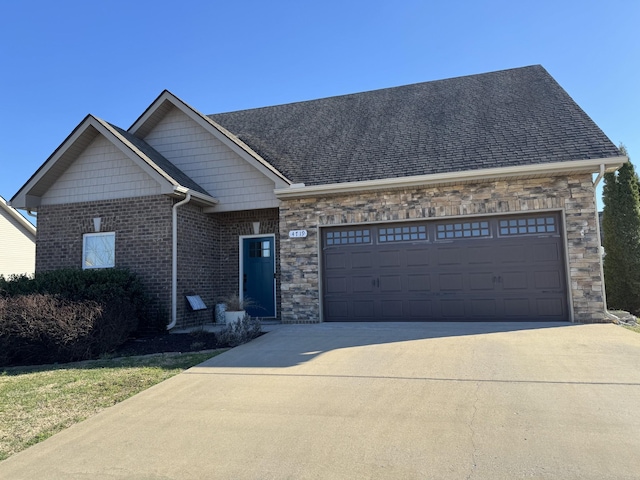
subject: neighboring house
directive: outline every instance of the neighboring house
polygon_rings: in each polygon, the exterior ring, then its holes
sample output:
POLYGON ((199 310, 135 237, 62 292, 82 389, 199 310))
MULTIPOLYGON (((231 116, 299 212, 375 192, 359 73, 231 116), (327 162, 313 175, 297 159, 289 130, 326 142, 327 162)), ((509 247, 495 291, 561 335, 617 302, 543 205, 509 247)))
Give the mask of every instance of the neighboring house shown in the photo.
POLYGON ((149 292, 171 313, 170 326, 194 324, 196 317, 190 310, 184 296, 198 294, 210 308, 220 296, 237 293, 255 300, 260 305, 249 313, 286 322, 448 320, 558 320, 588 322, 606 321, 593 175, 616 169, 628 160, 541 66, 528 67, 270 107, 206 116, 165 90, 126 131, 89 114, 11 200, 15 207, 38 211, 37 271, 68 267, 127 267, 139 273, 149 292))
POLYGON ((36 228, 20 212, 8 205, 4 198, 0 197, 0 274, 7 278, 12 275, 19 274, 33 274, 35 270, 36 244, 36 228))

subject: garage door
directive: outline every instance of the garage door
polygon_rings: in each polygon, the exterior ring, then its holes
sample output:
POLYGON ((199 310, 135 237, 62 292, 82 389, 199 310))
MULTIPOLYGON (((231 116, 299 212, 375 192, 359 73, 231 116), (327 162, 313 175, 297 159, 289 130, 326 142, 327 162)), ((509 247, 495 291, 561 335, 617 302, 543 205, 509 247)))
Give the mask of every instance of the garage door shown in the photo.
POLYGON ((429 320, 476 321, 501 320, 568 320, 565 267, 559 215, 547 214, 433 221, 327 228, 322 229, 323 312, 325 321, 425 321, 429 320))

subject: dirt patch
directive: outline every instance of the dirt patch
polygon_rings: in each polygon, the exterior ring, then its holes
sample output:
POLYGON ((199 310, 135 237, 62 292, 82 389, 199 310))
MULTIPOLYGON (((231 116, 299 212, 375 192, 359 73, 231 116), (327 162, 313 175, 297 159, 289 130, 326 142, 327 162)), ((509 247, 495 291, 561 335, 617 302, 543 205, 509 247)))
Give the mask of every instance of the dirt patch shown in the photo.
POLYGON ((156 353, 179 352, 184 353, 225 347, 228 345, 220 343, 217 335, 212 332, 199 332, 195 333, 182 333, 178 334, 172 333, 164 333, 152 336, 146 336, 128 340, 113 353, 118 356, 146 355, 156 353))

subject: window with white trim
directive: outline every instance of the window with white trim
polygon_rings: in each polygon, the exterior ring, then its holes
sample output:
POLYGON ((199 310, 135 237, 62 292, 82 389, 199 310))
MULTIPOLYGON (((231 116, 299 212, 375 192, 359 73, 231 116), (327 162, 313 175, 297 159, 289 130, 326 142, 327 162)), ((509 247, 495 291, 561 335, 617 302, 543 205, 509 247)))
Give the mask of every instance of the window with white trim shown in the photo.
POLYGON ((83 235, 83 246, 82 269, 111 268, 115 266, 115 232, 105 232, 103 233, 91 233, 83 235))

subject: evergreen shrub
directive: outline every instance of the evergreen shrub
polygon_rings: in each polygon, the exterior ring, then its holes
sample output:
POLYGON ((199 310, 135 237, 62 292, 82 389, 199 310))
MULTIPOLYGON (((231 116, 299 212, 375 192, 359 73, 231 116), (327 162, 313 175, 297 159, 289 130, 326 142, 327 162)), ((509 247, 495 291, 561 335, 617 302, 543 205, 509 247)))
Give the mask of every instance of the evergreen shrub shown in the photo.
POLYGON ((62 362, 92 358, 111 351, 128 339, 138 329, 155 330, 164 327, 135 274, 125 269, 100 269, 92 270, 64 269, 39 273, 34 276, 13 276, 8 279, 0 276, 0 365, 24 363, 39 363, 62 362))

